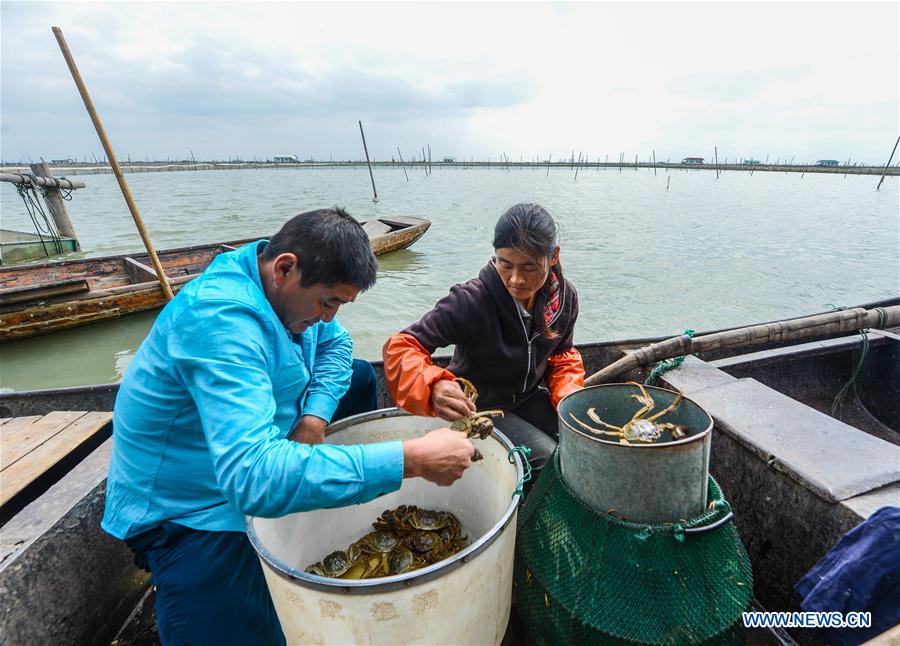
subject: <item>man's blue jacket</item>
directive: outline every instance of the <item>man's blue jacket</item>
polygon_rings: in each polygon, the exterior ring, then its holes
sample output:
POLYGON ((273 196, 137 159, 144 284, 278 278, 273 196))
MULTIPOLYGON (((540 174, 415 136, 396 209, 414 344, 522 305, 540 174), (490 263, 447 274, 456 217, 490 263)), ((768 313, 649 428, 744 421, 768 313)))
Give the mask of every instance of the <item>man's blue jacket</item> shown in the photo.
POLYGON ((329 421, 349 385, 353 346, 349 335, 336 320, 317 323, 299 335, 293 335, 283 326, 265 296, 258 271, 257 254, 267 242, 260 241, 218 256, 206 271, 186 285, 162 311, 127 370, 116 400, 113 421, 113 451, 108 475, 106 507, 102 527, 118 539, 129 538, 167 521, 206 531, 245 531, 244 514, 273 518, 293 512, 361 503, 400 488, 403 472, 403 454, 401 441, 352 446, 304 445, 286 439, 302 415, 313 415, 329 421))

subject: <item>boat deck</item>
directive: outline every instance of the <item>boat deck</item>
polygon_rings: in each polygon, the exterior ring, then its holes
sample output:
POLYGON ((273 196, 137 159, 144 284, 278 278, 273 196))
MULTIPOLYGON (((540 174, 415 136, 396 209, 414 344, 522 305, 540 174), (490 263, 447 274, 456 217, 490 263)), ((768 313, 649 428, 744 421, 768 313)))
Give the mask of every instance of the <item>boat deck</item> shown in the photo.
POLYGON ((79 449, 103 432, 112 421, 111 412, 54 411, 44 415, 4 418, 0 419, 0 444, 3 448, 0 458, 0 509, 79 449))

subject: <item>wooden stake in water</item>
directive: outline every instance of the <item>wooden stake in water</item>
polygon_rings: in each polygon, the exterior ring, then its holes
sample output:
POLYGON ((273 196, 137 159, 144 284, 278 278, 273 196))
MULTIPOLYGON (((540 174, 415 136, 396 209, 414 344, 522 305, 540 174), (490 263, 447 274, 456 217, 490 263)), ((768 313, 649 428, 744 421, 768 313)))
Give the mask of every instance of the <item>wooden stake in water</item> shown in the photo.
POLYGON ((109 161, 130 212, 134 220, 157 275, 162 290, 167 300, 171 300, 174 296, 165 273, 157 255, 118 162, 117 158, 94 106, 85 84, 77 67, 60 28, 51 27, 68 66, 109 161))
POLYGON ((375 186, 373 173, 368 153, 362 124, 360 119, 359 125, 360 130, 365 153, 372 186, 373 190, 373 199, 377 201, 377 191, 375 186))
POLYGON ((402 168, 407 182, 409 181, 408 176, 399 147, 397 147, 398 155, 400 159, 401 165, 402 168))
POLYGON ((653 150, 653 158, 654 172, 654 176, 658 175, 657 174, 656 161, 655 153, 655 150, 653 150))
POLYGON ((666 190, 669 190, 669 186, 671 177, 670 174, 667 178, 667 183, 666 190))
POLYGON ((719 179, 719 169, 717 153, 717 147, 714 147, 715 154, 716 174, 716 178, 719 179))
POLYGON ((547 172, 545 177, 548 177, 549 175, 550 168, 550 164, 552 160, 552 154, 548 157, 547 168, 547 172))
POLYGON ((582 157, 582 153, 579 153, 578 163, 575 170, 574 180, 577 180, 578 172, 579 170, 582 157))
POLYGON ((875 190, 880 190, 880 187, 885 178, 888 167, 889 167, 897 148, 897 147, 900 142, 900 137, 898 137, 888 161, 885 165, 882 176, 875 190))

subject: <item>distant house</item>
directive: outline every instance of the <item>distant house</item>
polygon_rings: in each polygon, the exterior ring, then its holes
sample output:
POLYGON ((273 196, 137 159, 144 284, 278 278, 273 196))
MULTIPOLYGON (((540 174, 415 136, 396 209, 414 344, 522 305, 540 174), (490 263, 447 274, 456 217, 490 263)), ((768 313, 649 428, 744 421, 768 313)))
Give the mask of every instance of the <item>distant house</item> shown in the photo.
POLYGON ((682 164, 704 164, 704 158, 700 157, 686 157, 682 159, 682 164))
POLYGON ((455 157, 451 156, 446 156, 444 157, 443 158, 443 163, 453 163, 456 161, 455 157))
POLYGON ((815 165, 818 166, 838 166, 840 165, 838 160, 832 160, 829 159, 825 160, 818 160, 815 165))
POLYGON ((295 155, 275 155, 272 160, 276 163, 294 163, 298 162, 298 157, 295 155))
POLYGON ((746 159, 741 163, 744 165, 759 165, 761 164, 760 160, 752 159, 746 159))
POLYGON ((75 162, 75 160, 70 158, 65 158, 67 159, 55 159, 51 160, 50 164, 70 164, 75 162))

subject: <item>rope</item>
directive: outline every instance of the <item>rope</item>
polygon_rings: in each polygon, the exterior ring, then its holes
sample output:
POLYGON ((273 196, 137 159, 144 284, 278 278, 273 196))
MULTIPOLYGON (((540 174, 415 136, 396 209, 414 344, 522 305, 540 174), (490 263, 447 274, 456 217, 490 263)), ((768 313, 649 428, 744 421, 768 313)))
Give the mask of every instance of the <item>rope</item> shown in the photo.
POLYGON ((841 420, 842 409, 846 396, 852 386, 855 394, 856 391, 856 379, 861 369, 869 349, 869 338, 866 330, 860 330, 859 332, 862 337, 862 350, 858 361, 855 366, 850 378, 836 396, 832 404, 831 411, 831 416, 837 419, 841 420))
MULTIPOLYGON (((845 399, 851 387, 856 394, 856 379, 862 367, 870 346, 867 330, 862 329, 858 331, 862 339, 862 350, 859 359, 854 368, 849 379, 834 398, 831 408, 831 416, 840 420, 845 399)), ((878 306, 875 310, 879 319, 877 327, 883 329, 887 322, 887 313, 885 309, 878 306)), ((841 311, 848 308, 828 303, 830 304, 825 304, 830 307, 835 311, 841 311)))
POLYGON ((515 463, 514 454, 518 453, 523 460, 524 475, 519 481, 512 495, 514 496, 517 494, 523 499, 525 495, 523 489, 524 484, 530 480, 532 476, 532 469, 529 460, 532 451, 530 447, 523 445, 512 448, 508 453, 508 460, 511 464, 515 463))
MULTIPOLYGON (((685 361, 685 356, 679 356, 659 362, 644 382, 644 385, 651 385, 659 376, 668 371, 681 365, 685 361)), ((692 329, 687 329, 683 332, 690 337, 694 337, 695 331, 692 329)))
POLYGON ((29 183, 24 182, 16 185, 16 190, 21 197, 41 242, 46 256, 51 255, 44 240, 45 235, 52 240, 57 253, 62 253, 63 249, 59 235, 45 213, 36 192, 33 174, 23 175, 29 178, 29 183), (40 225, 38 214, 43 221, 44 227, 40 225))

